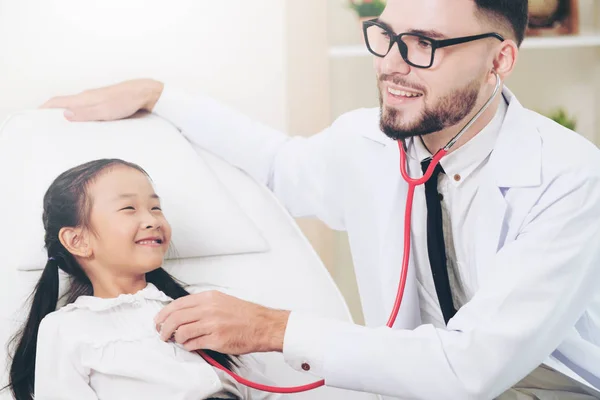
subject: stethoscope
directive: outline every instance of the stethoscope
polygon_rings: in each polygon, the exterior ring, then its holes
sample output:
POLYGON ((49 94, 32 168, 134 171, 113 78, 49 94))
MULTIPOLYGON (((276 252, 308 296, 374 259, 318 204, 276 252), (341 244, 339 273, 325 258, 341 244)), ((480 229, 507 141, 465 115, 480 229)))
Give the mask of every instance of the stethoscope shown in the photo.
MULTIPOLYGON (((407 171, 406 152, 406 144, 403 140, 398 141, 398 145, 400 152, 400 169, 402 177, 408 184, 408 190, 405 213, 404 240, 404 253, 399 286, 393 308, 386 326, 391 328, 396 320, 402 300, 406 283, 410 253, 410 238, 411 216, 414 193, 416 187, 423 184, 430 179, 436 166, 460 138, 486 110, 490 105, 499 91, 501 84, 500 76, 494 71, 496 78, 496 83, 495 88, 491 96, 474 117, 448 142, 446 146, 436 152, 433 156, 428 158, 431 162, 423 177, 416 179, 410 177, 407 171)), ((321 380, 310 384, 293 387, 279 387, 260 384, 247 380, 228 370, 203 351, 198 351, 204 360, 214 367, 219 369, 228 374, 239 383, 251 388, 267 392, 288 394, 309 391, 325 385, 325 381, 321 380)))

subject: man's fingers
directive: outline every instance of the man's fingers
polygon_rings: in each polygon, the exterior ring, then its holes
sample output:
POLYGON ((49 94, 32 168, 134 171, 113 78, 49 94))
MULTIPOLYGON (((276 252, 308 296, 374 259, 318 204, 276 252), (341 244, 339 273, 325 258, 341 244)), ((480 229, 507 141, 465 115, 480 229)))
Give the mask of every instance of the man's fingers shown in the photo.
POLYGON ((90 104, 84 104, 80 98, 76 96, 59 96, 61 97, 56 97, 49 100, 40 107, 42 109, 65 109, 64 116, 67 120, 79 122, 103 120, 105 112, 102 105, 90 104))
POLYGON ((66 103, 64 97, 55 97, 50 99, 40 106, 39 108, 43 109, 56 108, 65 108, 66 103))
POLYGON ((82 99, 81 95, 69 95, 67 96, 57 96, 50 99, 43 104, 43 105, 39 107, 45 109, 50 108, 70 108, 82 106, 82 99))
POLYGON ((188 351, 207 350, 212 350, 217 351, 213 348, 217 347, 215 345, 213 336, 209 334, 209 335, 200 336, 187 341, 187 342, 183 343, 183 347, 188 351))
POLYGON ((163 324, 168 317, 174 312, 178 310, 182 310, 187 308, 191 308, 196 306, 202 304, 204 295, 204 293, 198 293, 200 294, 189 295, 176 299, 166 306, 158 313, 154 319, 154 321, 157 326, 163 324))
POLYGON ((208 327, 207 324, 203 323, 205 321, 193 321, 193 322, 180 325, 174 333, 173 339, 178 343, 183 344, 191 340, 202 337, 208 335, 212 333, 208 327))
POLYGON ((97 121, 101 121, 106 120, 106 113, 102 106, 98 105, 98 106, 85 107, 77 108, 71 108, 64 111, 64 117, 68 120, 74 122, 97 121))
POLYGON ((161 339, 168 340, 176 332, 183 328, 184 325, 193 323, 202 319, 202 311, 198 308, 186 308, 188 309, 177 310, 170 314, 168 318, 162 323, 157 325, 157 329, 160 333, 161 339))

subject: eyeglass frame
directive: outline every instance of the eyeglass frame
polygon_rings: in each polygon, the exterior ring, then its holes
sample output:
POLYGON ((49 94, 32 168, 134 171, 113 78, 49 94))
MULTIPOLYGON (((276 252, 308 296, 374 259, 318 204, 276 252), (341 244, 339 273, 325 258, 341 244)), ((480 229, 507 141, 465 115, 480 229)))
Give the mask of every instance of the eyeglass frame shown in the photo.
POLYGON ((396 34, 376 18, 369 20, 363 22, 363 32, 366 46, 370 53, 378 57, 383 58, 387 56, 394 45, 397 44, 399 49, 400 54, 406 63, 416 68, 426 69, 432 67, 435 56, 435 52, 437 49, 491 37, 499 40, 503 42, 506 39, 500 34, 493 32, 447 39, 438 40, 421 34, 408 32, 396 34), (426 66, 416 65, 408 60, 408 49, 406 44, 400 39, 404 36, 412 36, 424 39, 430 42, 432 46, 430 64, 426 66), (371 47, 366 30, 371 26, 377 26, 387 32, 390 36, 390 44, 388 49, 384 55, 377 54, 371 47))

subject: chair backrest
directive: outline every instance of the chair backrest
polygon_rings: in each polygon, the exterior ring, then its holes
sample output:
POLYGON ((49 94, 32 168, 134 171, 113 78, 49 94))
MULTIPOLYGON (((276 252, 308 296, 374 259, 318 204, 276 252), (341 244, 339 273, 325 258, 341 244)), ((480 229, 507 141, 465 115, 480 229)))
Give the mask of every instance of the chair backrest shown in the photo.
MULTIPOLYGON (((17 114, 4 123, 0 131, 0 186, 4 192, 0 199, 0 219, 5 222, 0 234, 0 252, 3 261, 0 270, 0 339, 3 344, 25 316, 24 302, 40 274, 44 261, 41 224, 42 196, 54 177, 67 168, 95 158, 122 158, 139 164, 148 171, 164 203, 166 216, 173 215, 173 237, 179 255, 166 261, 165 267, 178 278, 189 284, 210 283, 228 288, 241 297, 274 307, 307 311, 337 319, 350 320, 350 315, 342 296, 324 266, 293 220, 269 190, 254 181, 244 173, 211 154, 194 147, 182 138, 176 128, 154 115, 144 115, 126 120, 100 123, 72 123, 65 121, 60 110, 36 110, 17 114), (214 234, 208 245, 201 245, 209 231, 214 234), (203 220, 207 223, 186 223, 185 215, 190 221, 203 220), (176 244, 185 243, 182 249, 176 244)), ((308 382, 315 379, 288 367, 279 354, 260 355, 267 362, 269 375, 279 384, 290 385, 308 382)), ((322 388, 314 392, 302 394, 297 398, 316 399, 369 399, 375 396, 329 388, 322 388)), ((4 346, 1 353, 2 383, 6 380, 5 367, 8 363, 4 346)), ((6 392, 0 398, 10 398, 6 392)))

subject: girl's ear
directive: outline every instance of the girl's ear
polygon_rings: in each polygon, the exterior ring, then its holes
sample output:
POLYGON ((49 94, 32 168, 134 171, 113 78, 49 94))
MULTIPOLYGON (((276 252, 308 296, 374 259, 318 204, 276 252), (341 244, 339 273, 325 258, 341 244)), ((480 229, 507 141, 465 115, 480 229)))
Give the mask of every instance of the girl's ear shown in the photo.
POLYGON ((88 258, 93 254, 88 231, 80 227, 62 227, 58 236, 61 243, 65 248, 68 251, 74 256, 84 258, 88 258))

